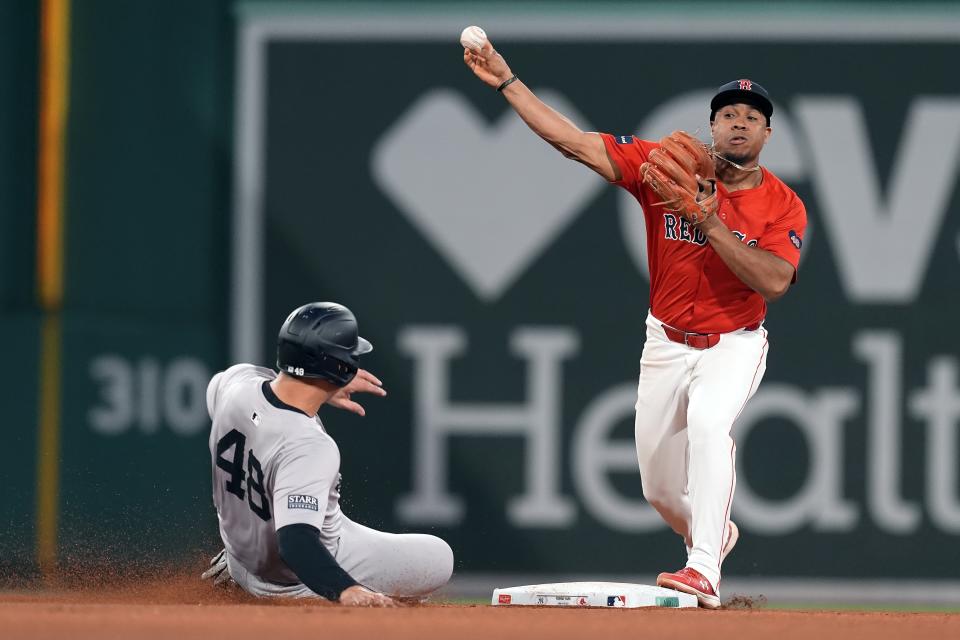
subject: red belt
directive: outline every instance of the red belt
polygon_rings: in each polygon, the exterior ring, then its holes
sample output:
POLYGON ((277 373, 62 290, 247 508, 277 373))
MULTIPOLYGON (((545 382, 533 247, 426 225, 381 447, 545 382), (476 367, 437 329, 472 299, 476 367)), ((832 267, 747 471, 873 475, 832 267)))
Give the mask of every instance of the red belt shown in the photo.
MULTIPOLYGON (((712 348, 719 342, 722 333, 713 333, 707 334, 691 332, 685 332, 661 323, 664 332, 669 340, 682 344, 694 349, 701 350, 712 348)), ((762 320, 742 328, 747 331, 753 331, 759 328, 762 322, 762 320)))

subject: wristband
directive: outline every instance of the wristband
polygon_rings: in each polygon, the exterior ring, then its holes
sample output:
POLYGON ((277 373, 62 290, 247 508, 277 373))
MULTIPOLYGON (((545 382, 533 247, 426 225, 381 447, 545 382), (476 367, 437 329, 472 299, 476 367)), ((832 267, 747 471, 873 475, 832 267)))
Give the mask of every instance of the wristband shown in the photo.
POLYGON ((498 86, 497 90, 498 92, 502 92, 505 87, 518 80, 518 78, 515 74, 498 86))

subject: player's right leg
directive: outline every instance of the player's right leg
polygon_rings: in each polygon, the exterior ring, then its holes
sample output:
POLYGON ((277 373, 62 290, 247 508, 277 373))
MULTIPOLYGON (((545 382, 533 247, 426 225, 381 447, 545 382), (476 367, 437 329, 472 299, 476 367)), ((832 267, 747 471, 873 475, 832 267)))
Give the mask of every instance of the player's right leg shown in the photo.
POLYGON ((400 598, 421 598, 444 586, 451 578, 453 567, 453 552, 446 542, 435 536, 423 534, 392 534, 369 528, 352 521, 344 515, 339 545, 335 558, 342 568, 360 583, 381 593, 400 598))
POLYGON ((688 426, 689 453, 688 464, 688 488, 693 511, 691 531, 693 542, 687 565, 706 579, 715 591, 719 586, 722 562, 735 542, 739 532, 730 523, 730 510, 736 485, 735 446, 731 433, 733 425, 749 399, 755 392, 765 372, 767 345, 765 328, 752 331, 743 330, 724 335, 716 346, 703 352, 694 369, 689 389, 688 426))
POLYGON ((644 496, 670 526, 690 545, 691 511, 687 491, 687 436, 686 429, 687 395, 690 373, 689 350, 684 346, 668 340, 659 321, 649 314, 646 324, 646 340, 642 355, 636 407, 635 428, 636 445, 644 496))

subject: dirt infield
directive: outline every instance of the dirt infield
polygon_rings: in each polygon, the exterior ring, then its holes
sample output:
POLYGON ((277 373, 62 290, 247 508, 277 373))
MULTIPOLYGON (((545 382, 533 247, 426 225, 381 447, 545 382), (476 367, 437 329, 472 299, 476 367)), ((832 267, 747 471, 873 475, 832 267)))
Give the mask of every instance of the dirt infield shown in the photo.
POLYGON ((215 590, 190 575, 156 581, 144 581, 117 587, 87 585, 55 590, 8 592, 0 595, 0 638, 43 640, 49 638, 76 640, 116 638, 146 640, 173 638, 177 640, 227 638, 232 640, 290 638, 467 639, 480 638, 611 640, 622 638, 715 638, 734 637, 738 640, 812 638, 818 640, 867 638, 874 640, 914 637, 960 637, 960 614, 811 612, 730 609, 718 611, 651 609, 620 610, 537 608, 504 608, 476 605, 428 604, 389 610, 351 609, 316 601, 263 602, 236 591, 215 590))

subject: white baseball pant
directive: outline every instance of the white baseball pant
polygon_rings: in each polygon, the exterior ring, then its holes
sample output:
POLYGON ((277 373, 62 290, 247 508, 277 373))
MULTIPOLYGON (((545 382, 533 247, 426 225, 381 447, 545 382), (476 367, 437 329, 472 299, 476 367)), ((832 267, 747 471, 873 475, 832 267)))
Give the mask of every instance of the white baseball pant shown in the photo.
MULTIPOLYGON (((428 595, 448 582, 453 572, 453 553, 448 544, 438 537, 425 534, 394 534, 378 531, 354 522, 343 515, 341 533, 337 550, 334 556, 338 564, 360 584, 384 594, 406 598, 419 598, 428 595)), ((303 584, 281 585, 264 581, 248 571, 227 553, 226 560, 231 577, 248 592, 256 596, 319 597, 303 584)))
POLYGON ((731 436, 732 426, 764 376, 768 347, 767 332, 763 327, 750 331, 742 329, 722 335, 717 345, 700 351, 668 339, 660 322, 649 313, 646 323, 646 341, 642 353, 635 424, 636 444, 644 496, 676 533, 682 536, 688 548, 687 566, 697 570, 717 589, 720 581, 720 559, 736 481, 735 466, 735 444, 731 436))

